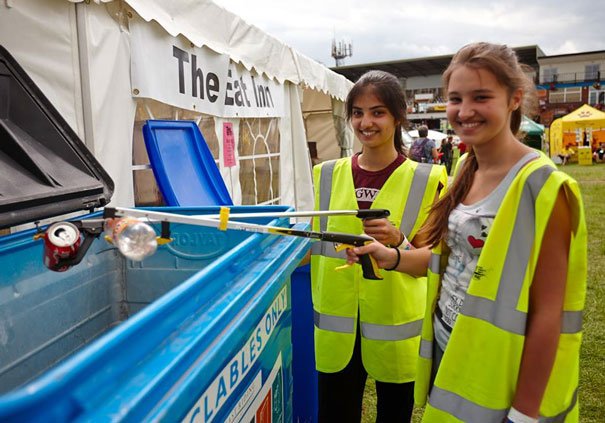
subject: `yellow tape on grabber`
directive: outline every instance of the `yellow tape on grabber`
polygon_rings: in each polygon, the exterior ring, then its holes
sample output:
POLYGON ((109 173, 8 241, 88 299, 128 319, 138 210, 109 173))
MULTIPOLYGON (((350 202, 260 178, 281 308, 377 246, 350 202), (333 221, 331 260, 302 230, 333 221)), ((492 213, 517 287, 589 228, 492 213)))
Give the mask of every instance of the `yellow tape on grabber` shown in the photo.
POLYGON ((230 209, 227 207, 222 207, 220 208, 219 217, 219 224, 218 229, 222 231, 226 231, 229 221, 229 217, 230 209))
MULTIPOLYGON (((377 277, 371 279, 383 279, 379 271, 379 268, 376 263, 372 256, 368 256, 370 260, 374 275, 377 277)), ((335 247, 336 253, 347 249, 348 248, 353 248, 356 246, 345 244, 339 243, 335 243, 335 247)), ((347 263, 343 265, 334 268, 335 271, 339 271, 350 268, 355 264, 352 264, 347 263)))

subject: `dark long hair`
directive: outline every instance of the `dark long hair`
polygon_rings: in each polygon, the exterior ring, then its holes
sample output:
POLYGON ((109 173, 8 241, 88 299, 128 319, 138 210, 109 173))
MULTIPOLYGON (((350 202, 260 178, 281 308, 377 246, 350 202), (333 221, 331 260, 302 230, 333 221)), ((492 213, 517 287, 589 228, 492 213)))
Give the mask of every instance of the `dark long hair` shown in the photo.
MULTIPOLYGON (((520 88, 524 94, 520 107, 513 111, 511 116, 510 127, 513 134, 518 135, 523 114, 533 114, 537 105, 537 96, 535 86, 528 75, 534 72, 530 67, 520 64, 515 51, 505 45, 480 42, 467 45, 456 53, 443 75, 443 81, 446 92, 452 73, 462 65, 474 69, 484 69, 492 73, 500 84, 507 89, 509 98, 520 88)), ((451 212, 456 206, 462 202, 470 190, 478 165, 474 151, 469 147, 469 153, 464 161, 454 182, 447 192, 432 208, 426 223, 420 231, 425 235, 429 245, 434 246, 446 238, 448 231, 448 219, 451 212)))
POLYGON ((364 92, 366 88, 371 86, 374 94, 382 101, 398 123, 396 127, 394 138, 394 147, 400 153, 406 155, 406 150, 404 146, 401 132, 403 127, 407 126, 405 95, 400 83, 395 76, 387 72, 377 70, 373 70, 367 72, 360 77, 349 92, 346 101, 346 112, 347 120, 351 121, 353 110, 353 104, 356 98, 364 92))

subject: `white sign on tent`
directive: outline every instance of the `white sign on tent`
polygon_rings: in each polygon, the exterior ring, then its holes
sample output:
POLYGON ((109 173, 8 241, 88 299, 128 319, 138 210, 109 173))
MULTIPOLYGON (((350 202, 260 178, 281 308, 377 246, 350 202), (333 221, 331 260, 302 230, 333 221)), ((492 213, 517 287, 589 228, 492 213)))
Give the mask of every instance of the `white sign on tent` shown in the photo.
POLYGON ((227 118, 240 117, 281 117, 284 113, 284 86, 267 77, 250 72, 241 65, 231 62, 228 55, 216 53, 205 47, 193 47, 183 36, 173 37, 168 34, 157 24, 145 22, 139 19, 132 19, 130 26, 132 45, 131 61, 132 65, 132 84, 134 97, 152 98, 171 105, 212 115, 227 118))

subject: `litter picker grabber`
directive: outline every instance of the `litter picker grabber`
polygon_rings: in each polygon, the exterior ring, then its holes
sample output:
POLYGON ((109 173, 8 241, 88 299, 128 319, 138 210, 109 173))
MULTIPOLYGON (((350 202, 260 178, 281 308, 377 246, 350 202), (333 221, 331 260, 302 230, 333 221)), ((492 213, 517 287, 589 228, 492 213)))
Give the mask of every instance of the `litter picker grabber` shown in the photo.
MULTIPOLYGON (((318 240, 334 242, 336 250, 340 251, 346 248, 365 245, 373 241, 371 237, 364 235, 355 235, 344 233, 310 231, 240 222, 229 221, 229 208, 222 208, 218 219, 196 216, 189 216, 170 213, 118 207, 105 207, 104 212, 104 218, 119 218, 123 217, 146 218, 151 222, 162 222, 162 238, 169 238, 168 223, 177 223, 210 227, 216 228, 223 231, 227 229, 286 236, 298 236, 318 240)), ((360 257, 364 279, 382 280, 375 262, 368 254, 360 257)))

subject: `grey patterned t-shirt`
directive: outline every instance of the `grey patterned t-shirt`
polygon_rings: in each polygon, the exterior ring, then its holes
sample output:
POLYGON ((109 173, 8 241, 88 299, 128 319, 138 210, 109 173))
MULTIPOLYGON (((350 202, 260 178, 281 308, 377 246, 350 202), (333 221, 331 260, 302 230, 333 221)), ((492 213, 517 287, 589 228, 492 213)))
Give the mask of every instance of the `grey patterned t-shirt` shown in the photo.
MULTIPOLYGON (((448 222, 448 237, 446 242, 450 250, 447 266, 443 276, 440 296, 437 306, 441 310, 442 320, 451 330, 462 307, 470 281, 474 272, 481 252, 501 203, 512 181, 520 169, 528 162, 538 157, 538 153, 530 152, 520 159, 510 170, 494 191, 481 200, 471 205, 460 204, 451 212, 448 222)), ((449 339, 449 332, 439 319, 435 317, 435 338, 441 348, 444 349, 449 339)))

